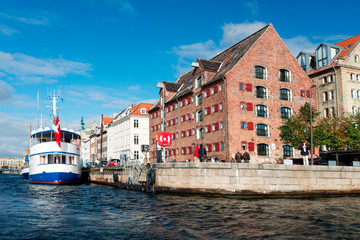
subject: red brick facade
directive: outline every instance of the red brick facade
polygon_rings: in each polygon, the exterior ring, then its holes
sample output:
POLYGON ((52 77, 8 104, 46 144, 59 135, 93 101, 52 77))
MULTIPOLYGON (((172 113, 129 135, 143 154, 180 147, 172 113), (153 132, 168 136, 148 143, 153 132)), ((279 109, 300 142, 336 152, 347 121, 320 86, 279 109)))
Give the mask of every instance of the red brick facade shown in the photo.
MULTIPOLYGON (((160 92, 160 98, 165 95, 165 106, 161 100, 149 111, 150 117, 150 157, 152 162, 156 161, 155 152, 156 135, 161 129, 161 125, 164 120, 165 129, 173 135, 173 144, 167 151, 166 161, 183 161, 188 160, 193 161, 193 146, 202 144, 206 146, 208 158, 218 159, 222 161, 230 161, 238 150, 244 149, 250 153, 252 162, 274 162, 276 158, 283 157, 283 144, 280 140, 280 133, 279 128, 282 124, 281 114, 294 113, 306 102, 310 100, 306 94, 312 85, 312 83, 276 32, 272 25, 269 25, 209 60, 198 59, 198 65, 189 73, 181 77, 174 83, 165 82, 160 92), (203 121, 197 119, 199 111, 203 111, 203 121), (202 94, 202 103, 198 104, 197 98, 198 94, 202 94), (262 73, 255 73, 255 65, 259 69, 264 69, 262 73), (280 81, 280 70, 282 78, 286 72, 286 81, 280 81), (166 116, 161 119, 161 111, 164 107, 166 116), (201 76, 201 86, 197 87, 197 80, 201 76), (202 127, 204 136, 199 137, 199 132, 202 127), (289 100, 280 100, 280 94, 284 98, 289 100)), ((292 152, 294 156, 299 156, 296 145, 292 152)))

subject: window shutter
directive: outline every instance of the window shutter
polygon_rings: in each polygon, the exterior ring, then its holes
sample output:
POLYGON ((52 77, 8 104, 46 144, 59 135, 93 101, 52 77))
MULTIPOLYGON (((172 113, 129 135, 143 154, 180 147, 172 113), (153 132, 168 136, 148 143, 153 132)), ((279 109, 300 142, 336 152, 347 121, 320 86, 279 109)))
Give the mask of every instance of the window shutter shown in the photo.
POLYGON ((187 150, 185 146, 184 148, 184 155, 188 154, 187 153, 187 150))
POLYGON ((216 122, 215 125, 215 130, 219 130, 219 122, 216 122))
POLYGON ((219 104, 215 104, 215 112, 218 112, 219 108, 219 104))
POLYGON ((191 129, 187 130, 189 131, 189 136, 193 135, 192 134, 192 133, 191 129))
POLYGON ((254 128, 254 123, 252 122, 248 122, 247 124, 248 130, 253 130, 254 128))
POLYGON ((307 97, 310 98, 310 90, 307 90, 306 93, 307 97))
POLYGON ((246 83, 246 91, 247 91, 251 92, 252 90, 252 84, 248 83, 247 85, 246 83))
POLYGON ((253 104, 251 103, 247 103, 247 109, 248 111, 252 111, 253 109, 253 104))
POLYGON ((210 144, 208 144, 208 152, 211 152, 212 150, 212 145, 210 144))
POLYGON ((216 86, 218 85, 214 86, 214 93, 217 93, 218 91, 218 86, 216 86))
POLYGON ((210 89, 209 87, 206 91, 207 93, 207 97, 211 96, 210 95, 210 89))
POLYGON ((211 132, 211 125, 208 125, 208 132, 211 132))
POLYGON ((211 106, 207 107, 207 111, 209 115, 211 112, 211 107, 209 107, 211 106))
POLYGON ((190 145, 189 150, 189 154, 192 154, 192 147, 190 145))
POLYGON ((188 104, 192 103, 191 102, 191 97, 188 97, 188 104))
POLYGON ((254 143, 255 142, 250 142, 249 141, 248 146, 249 151, 254 151, 255 146, 254 143))
POLYGON ((219 151, 220 149, 220 144, 219 143, 215 143, 216 148, 215 151, 219 151))

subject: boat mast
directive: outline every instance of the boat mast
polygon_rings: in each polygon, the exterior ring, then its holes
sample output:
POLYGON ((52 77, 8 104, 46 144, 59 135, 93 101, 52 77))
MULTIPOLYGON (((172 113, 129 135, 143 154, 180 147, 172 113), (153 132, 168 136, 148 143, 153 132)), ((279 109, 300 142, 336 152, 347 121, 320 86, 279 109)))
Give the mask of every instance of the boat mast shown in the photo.
POLYGON ((58 90, 58 94, 57 96, 55 90, 53 90, 53 95, 49 95, 48 97, 50 101, 51 99, 52 105, 53 106, 46 106, 49 107, 51 109, 53 117, 53 122, 54 126, 56 122, 57 111, 62 108, 58 108, 56 105, 58 100, 59 101, 61 99, 61 95, 60 97, 61 91, 60 89, 60 93, 60 95, 58 90))

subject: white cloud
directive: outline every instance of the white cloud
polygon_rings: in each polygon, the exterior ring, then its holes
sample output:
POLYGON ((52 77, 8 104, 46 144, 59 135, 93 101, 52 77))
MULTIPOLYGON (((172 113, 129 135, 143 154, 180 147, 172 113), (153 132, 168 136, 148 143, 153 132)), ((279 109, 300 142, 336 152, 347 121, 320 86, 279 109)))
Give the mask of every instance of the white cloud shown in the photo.
MULTIPOLYGON (((4 157, 23 156, 26 148, 28 148, 29 139, 29 135, 30 121, 22 118, 8 115, 4 113, 0 113, 0 124, 1 128, 0 133, 0 156, 4 157)), ((17 116, 21 116, 20 112, 17 116)))
POLYGON ((314 36, 313 39, 316 40, 320 40, 326 42, 334 42, 335 40, 335 44, 337 42, 340 42, 344 40, 353 37, 349 35, 336 34, 338 35, 332 35, 318 36, 314 36))
POLYGON ((42 59, 20 53, 8 53, 0 51, 0 70, 8 75, 14 76, 19 80, 28 83, 38 83, 40 82, 53 83, 57 81, 54 77, 62 77, 66 76, 70 74, 85 75, 89 75, 88 71, 92 70, 90 64, 88 63, 79 62, 67 60, 60 57, 56 59, 42 59))
POLYGON ((257 0, 253 0, 251 1, 246 1, 243 3, 246 9, 250 10, 251 14, 256 16, 257 14, 258 16, 259 11, 259 7, 258 2, 257 0))
POLYGON ((137 84, 136 85, 132 85, 127 87, 127 90, 130 91, 137 91, 141 89, 141 86, 137 84))
POLYGON ((41 16, 37 18, 27 17, 11 15, 8 14, 3 12, 0 12, 0 17, 3 17, 8 19, 18 21, 16 22, 21 22, 26 24, 37 25, 47 25, 49 22, 48 18, 43 16, 41 16))
POLYGON ((3 101, 10 100, 12 97, 12 92, 14 92, 14 88, 4 81, 0 80, 0 102, 3 101))
POLYGON ((223 34, 222 40, 220 42, 221 45, 224 45, 229 46, 234 44, 254 33, 262 28, 267 25, 267 24, 263 22, 258 22, 257 21, 250 23, 251 22, 246 22, 238 24, 229 23, 222 26, 223 34))
POLYGON ((2 35, 11 36, 14 34, 16 34, 20 33, 19 31, 9 26, 8 26, 1 24, 0 25, 0 32, 2 35))
POLYGON ((297 36, 292 38, 287 39, 285 38, 283 39, 285 43, 289 49, 295 57, 299 54, 300 51, 309 52, 314 52, 316 48, 318 45, 318 43, 311 42, 307 37, 301 36, 297 36))

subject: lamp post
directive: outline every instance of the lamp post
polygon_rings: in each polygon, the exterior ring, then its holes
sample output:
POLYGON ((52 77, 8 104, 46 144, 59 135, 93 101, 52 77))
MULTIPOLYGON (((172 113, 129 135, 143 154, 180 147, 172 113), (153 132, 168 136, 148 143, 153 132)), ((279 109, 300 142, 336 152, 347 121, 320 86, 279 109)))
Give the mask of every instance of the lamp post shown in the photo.
POLYGON ((314 165, 313 160, 313 134, 312 117, 312 88, 317 86, 315 84, 310 87, 310 129, 311 145, 311 164, 314 165))

